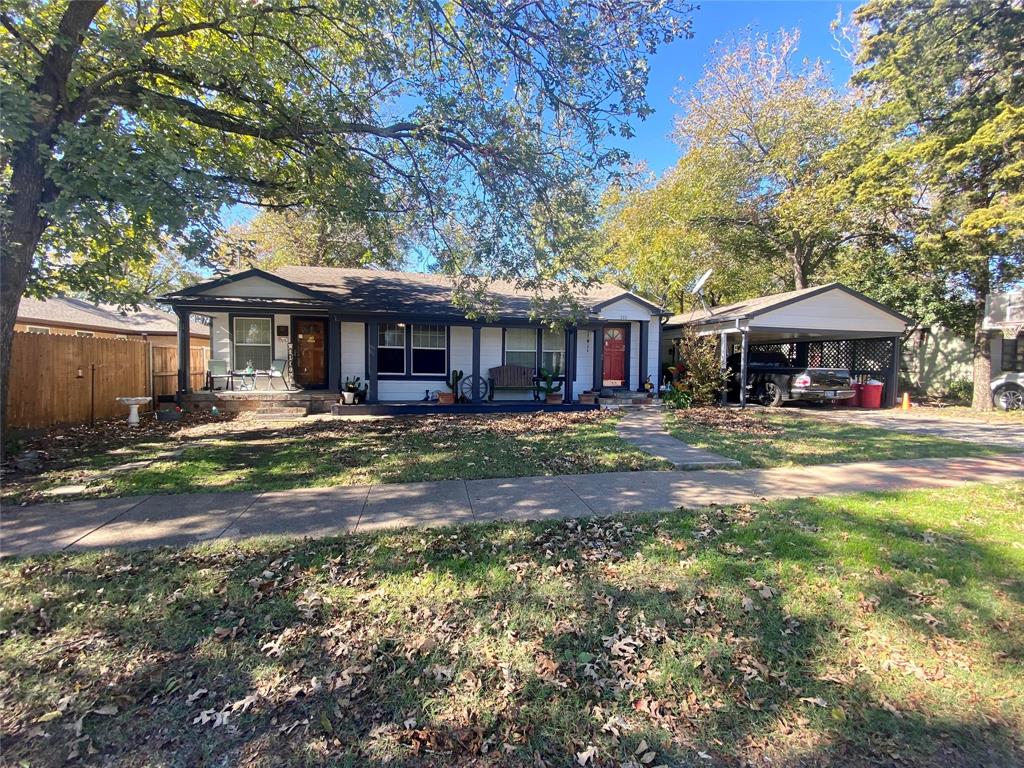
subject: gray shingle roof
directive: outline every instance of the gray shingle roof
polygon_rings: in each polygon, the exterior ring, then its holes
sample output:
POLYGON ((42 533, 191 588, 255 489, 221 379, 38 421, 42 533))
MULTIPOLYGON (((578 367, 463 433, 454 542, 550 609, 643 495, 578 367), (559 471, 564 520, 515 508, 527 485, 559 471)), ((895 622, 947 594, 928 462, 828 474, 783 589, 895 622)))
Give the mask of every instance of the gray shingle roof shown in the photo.
MULTIPOLYGON (((464 312, 453 303, 453 280, 446 275, 350 268, 287 266, 273 270, 272 275, 314 293, 310 299, 301 301, 316 305, 324 301, 341 304, 347 312, 371 314, 392 314, 445 317, 463 316, 464 312)), ((498 317, 524 319, 530 317, 533 293, 506 281, 494 281, 488 284, 486 299, 498 317)), ((621 297, 632 297, 646 304, 651 303, 621 287, 610 283, 600 283, 589 288, 583 298, 584 307, 592 310, 605 302, 621 297)), ((295 304, 295 299, 258 299, 217 297, 219 303, 251 304, 262 301, 295 304)), ((168 298, 173 301, 199 303, 203 301, 192 290, 203 290, 202 285, 168 298)))
MULTIPOLYGON (((50 298, 45 300, 23 297, 20 302, 17 317, 18 322, 43 324, 131 334, 177 334, 177 317, 172 313, 147 307, 135 312, 122 313, 117 306, 108 304, 95 304, 77 298, 50 298)), ((208 326, 191 322, 191 335, 207 337, 211 334, 208 326)))
POLYGON ((838 282, 827 283, 827 284, 749 299, 727 305, 696 310, 671 316, 666 323, 666 327, 726 323, 755 316, 806 297, 835 289, 841 290, 890 313, 896 317, 907 320, 903 315, 838 282))

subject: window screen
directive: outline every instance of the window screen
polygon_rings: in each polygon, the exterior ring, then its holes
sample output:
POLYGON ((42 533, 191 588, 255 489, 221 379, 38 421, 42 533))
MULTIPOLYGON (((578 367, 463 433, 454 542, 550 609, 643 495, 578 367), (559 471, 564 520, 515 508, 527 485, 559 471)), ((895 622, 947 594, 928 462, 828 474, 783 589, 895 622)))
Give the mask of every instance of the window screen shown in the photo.
POLYGON ((525 366, 531 368, 536 368, 537 363, 536 352, 536 345, 537 339, 535 330, 526 328, 512 328, 506 329, 505 342, 505 364, 525 366))
POLYGON ((545 329, 543 333, 542 362, 542 368, 556 376, 564 373, 564 362, 565 336, 563 332, 549 330, 545 329))
POLYGON ((447 373, 446 366, 446 328, 442 325, 414 325, 412 329, 412 373, 418 375, 443 375, 447 373))
POLYGON ((272 318, 245 318, 239 317, 234 319, 234 367, 240 371, 251 363, 255 369, 265 370, 270 369, 273 356, 272 349, 272 318))
POLYGON ((388 374, 405 374, 405 338, 406 328, 404 324, 392 323, 380 325, 378 333, 378 372, 388 374))

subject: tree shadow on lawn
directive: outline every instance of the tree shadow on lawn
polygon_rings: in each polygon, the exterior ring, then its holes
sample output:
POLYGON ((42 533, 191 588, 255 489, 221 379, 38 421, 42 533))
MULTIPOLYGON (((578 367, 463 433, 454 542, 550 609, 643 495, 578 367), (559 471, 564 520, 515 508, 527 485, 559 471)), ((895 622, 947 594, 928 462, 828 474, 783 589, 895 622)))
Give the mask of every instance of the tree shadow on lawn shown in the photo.
POLYGON ((1022 710, 1003 712, 995 694, 966 707, 954 705, 967 692, 945 659, 931 654, 932 672, 947 666, 947 676, 918 678, 880 667, 864 637, 885 636, 908 658, 944 638, 970 646, 972 665, 990 665, 993 654, 1005 654, 988 676, 1019 674, 1020 653, 989 631, 971 639, 952 619, 933 626, 913 616, 923 609, 902 597, 922 593, 921 578, 972 627, 1021 618, 1018 567, 991 547, 951 527, 931 528, 863 512, 884 497, 865 497, 850 508, 835 500, 530 525, 496 524, 441 530, 392 532, 316 541, 262 540, 186 550, 92 554, 27 560, 6 566, 2 642, 7 756, 41 765, 61 765, 77 739, 73 725, 82 714, 83 760, 136 765, 140 745, 147 744, 150 764, 363 765, 571 765, 593 745, 593 764, 739 765, 770 758, 774 765, 1013 765, 1024 761, 1018 730, 1022 710), (56 719, 38 722, 72 691, 75 697, 56 719), (88 714, 113 702, 117 715, 88 714), (992 603, 1005 592, 1012 603, 992 603))

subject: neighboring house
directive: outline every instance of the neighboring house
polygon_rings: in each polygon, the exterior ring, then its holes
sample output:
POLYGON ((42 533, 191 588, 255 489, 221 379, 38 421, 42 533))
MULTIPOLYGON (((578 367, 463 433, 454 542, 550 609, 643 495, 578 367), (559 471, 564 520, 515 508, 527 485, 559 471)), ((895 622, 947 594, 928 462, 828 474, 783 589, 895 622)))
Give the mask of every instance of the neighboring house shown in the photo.
MULTIPOLYGON (((43 334, 112 338, 139 338, 147 340, 154 346, 175 346, 177 335, 177 317, 172 313, 146 307, 135 312, 122 312, 116 305, 98 304, 75 298, 51 298, 44 300, 25 297, 20 301, 14 331, 43 334)), ((192 322, 190 332, 194 345, 207 346, 210 334, 209 326, 192 322)))
MULTIPOLYGON (((531 294, 502 281, 490 284, 487 295, 491 309, 487 319, 470 320, 453 302, 451 279, 439 275, 355 269, 292 266, 269 272, 254 268, 164 296, 179 316, 179 345, 188 346, 188 317, 198 314, 211 318, 211 359, 225 361, 230 370, 271 368, 273 361, 287 361, 295 388, 338 392, 347 379, 358 377, 368 385, 367 402, 420 402, 428 392, 445 389, 447 376, 454 369, 499 385, 485 397, 500 400, 532 400, 535 394, 530 386, 506 387, 508 376, 493 380, 491 370, 510 366, 537 374, 546 368, 562 383, 566 402, 592 387, 642 390, 647 379, 657 382, 662 308, 618 286, 603 283, 591 289, 584 299, 585 316, 555 331, 531 318, 531 294)), ((189 370, 179 371, 179 389, 185 391, 189 370)))
POLYGON ((986 312, 983 327, 989 332, 991 345, 992 372, 994 378, 1007 373, 1024 373, 1024 287, 1016 290, 998 294, 992 294, 986 298, 986 312))
POLYGON ((918 328, 910 332, 903 345, 903 372, 909 385, 920 395, 944 396, 961 384, 969 387, 973 373, 973 349, 969 339, 961 336, 941 325, 934 325, 927 328, 918 328))

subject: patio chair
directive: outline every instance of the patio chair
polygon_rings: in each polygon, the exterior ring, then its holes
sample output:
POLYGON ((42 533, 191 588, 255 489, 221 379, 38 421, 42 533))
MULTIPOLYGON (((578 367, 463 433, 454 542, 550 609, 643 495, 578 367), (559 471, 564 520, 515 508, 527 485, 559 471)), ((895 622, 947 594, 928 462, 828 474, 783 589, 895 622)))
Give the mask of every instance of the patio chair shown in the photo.
POLYGON ((207 388, 211 391, 217 388, 215 385, 217 379, 222 379, 230 385, 231 378, 229 372, 228 360, 211 359, 208 361, 207 388))
POLYGON ((282 382, 286 391, 289 387, 285 377, 285 372, 287 364, 287 360, 283 359, 274 359, 271 363, 271 367, 268 372, 270 387, 276 389, 274 382, 279 378, 282 382))

